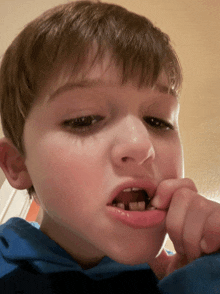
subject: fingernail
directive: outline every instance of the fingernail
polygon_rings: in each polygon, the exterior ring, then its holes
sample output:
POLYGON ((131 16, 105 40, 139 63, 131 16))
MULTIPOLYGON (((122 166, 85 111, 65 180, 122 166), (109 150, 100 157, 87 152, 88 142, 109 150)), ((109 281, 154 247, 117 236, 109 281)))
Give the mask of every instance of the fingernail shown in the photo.
POLYGON ((160 197, 157 195, 152 199, 151 204, 151 205, 157 208, 159 207, 160 201, 160 197))
POLYGON ((208 250, 208 246, 206 241, 204 240, 206 239, 202 239, 200 243, 201 248, 203 252, 206 252, 208 250))

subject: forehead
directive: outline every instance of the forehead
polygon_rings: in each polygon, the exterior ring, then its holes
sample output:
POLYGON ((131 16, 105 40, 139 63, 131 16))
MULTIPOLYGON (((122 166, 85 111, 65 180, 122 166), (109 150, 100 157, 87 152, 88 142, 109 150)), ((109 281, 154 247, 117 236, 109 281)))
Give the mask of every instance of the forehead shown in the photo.
MULTIPOLYGON (((122 69, 116 66, 113 61, 109 58, 105 58, 91 65, 90 63, 86 64, 81 70, 76 73, 70 69, 69 65, 65 65, 61 70, 54 73, 46 84, 44 88, 44 97, 47 102, 54 100, 58 95, 64 92, 77 88, 84 88, 103 87, 120 86, 124 85, 122 69)), ((152 88, 164 94, 170 94, 176 97, 176 93, 170 88, 168 79, 164 71, 162 71, 152 88)), ((139 89, 138 80, 138 75, 136 80, 131 79, 125 82, 139 89)), ((150 88, 144 85, 142 85, 141 88, 150 88)))

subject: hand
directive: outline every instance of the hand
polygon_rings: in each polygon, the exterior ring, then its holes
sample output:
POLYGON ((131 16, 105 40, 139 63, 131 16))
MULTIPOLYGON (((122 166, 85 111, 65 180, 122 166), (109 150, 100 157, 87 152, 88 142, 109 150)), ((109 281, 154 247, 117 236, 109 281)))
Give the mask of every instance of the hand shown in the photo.
POLYGON ((156 194, 152 201, 152 205, 158 209, 167 210, 166 227, 168 233, 174 245, 176 252, 176 254, 170 257, 166 256, 164 250, 152 265, 152 269, 158 271, 158 266, 161 262, 160 268, 163 269, 162 273, 156 274, 161 277, 170 273, 176 269, 184 265, 205 254, 209 254, 217 251, 220 247, 220 204, 209 200, 198 194, 195 184, 189 179, 171 179, 161 182, 157 189, 156 194))

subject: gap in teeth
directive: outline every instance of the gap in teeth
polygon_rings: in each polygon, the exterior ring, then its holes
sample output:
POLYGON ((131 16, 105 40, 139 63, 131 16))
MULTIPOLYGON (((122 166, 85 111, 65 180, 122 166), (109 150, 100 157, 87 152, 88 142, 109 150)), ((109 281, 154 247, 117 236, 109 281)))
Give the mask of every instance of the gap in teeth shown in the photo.
POLYGON ((122 194, 112 202, 112 206, 117 207, 123 210, 138 211, 140 211, 151 210, 155 208, 151 206, 150 201, 150 200, 146 191, 142 188, 131 187, 123 190, 122 192, 127 193, 132 193, 130 192, 137 193, 139 192, 137 191, 143 191, 140 193, 145 193, 144 195, 142 194, 142 196, 138 199, 136 199, 140 196, 134 195, 135 199, 129 201, 129 197, 128 195, 126 200, 126 195, 124 200, 122 194))
POLYGON ((130 202, 129 205, 128 209, 126 209, 125 204, 120 202, 121 203, 114 204, 111 206, 117 207, 123 210, 135 211, 139 211, 152 210, 156 209, 156 208, 150 205, 149 205, 146 207, 145 201, 141 201, 139 202, 130 202))

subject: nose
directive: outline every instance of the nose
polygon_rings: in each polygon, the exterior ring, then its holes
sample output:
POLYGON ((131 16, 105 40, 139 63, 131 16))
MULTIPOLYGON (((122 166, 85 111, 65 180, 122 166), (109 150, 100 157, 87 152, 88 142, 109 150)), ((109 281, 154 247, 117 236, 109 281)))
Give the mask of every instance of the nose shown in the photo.
POLYGON ((150 136, 149 132, 143 122, 136 118, 127 118, 117 127, 116 131, 117 135, 116 134, 114 145, 112 149, 112 159, 115 165, 119 166, 123 166, 129 164, 134 164, 139 166, 143 165, 147 161, 152 161, 155 157, 155 151, 152 140, 150 136))

